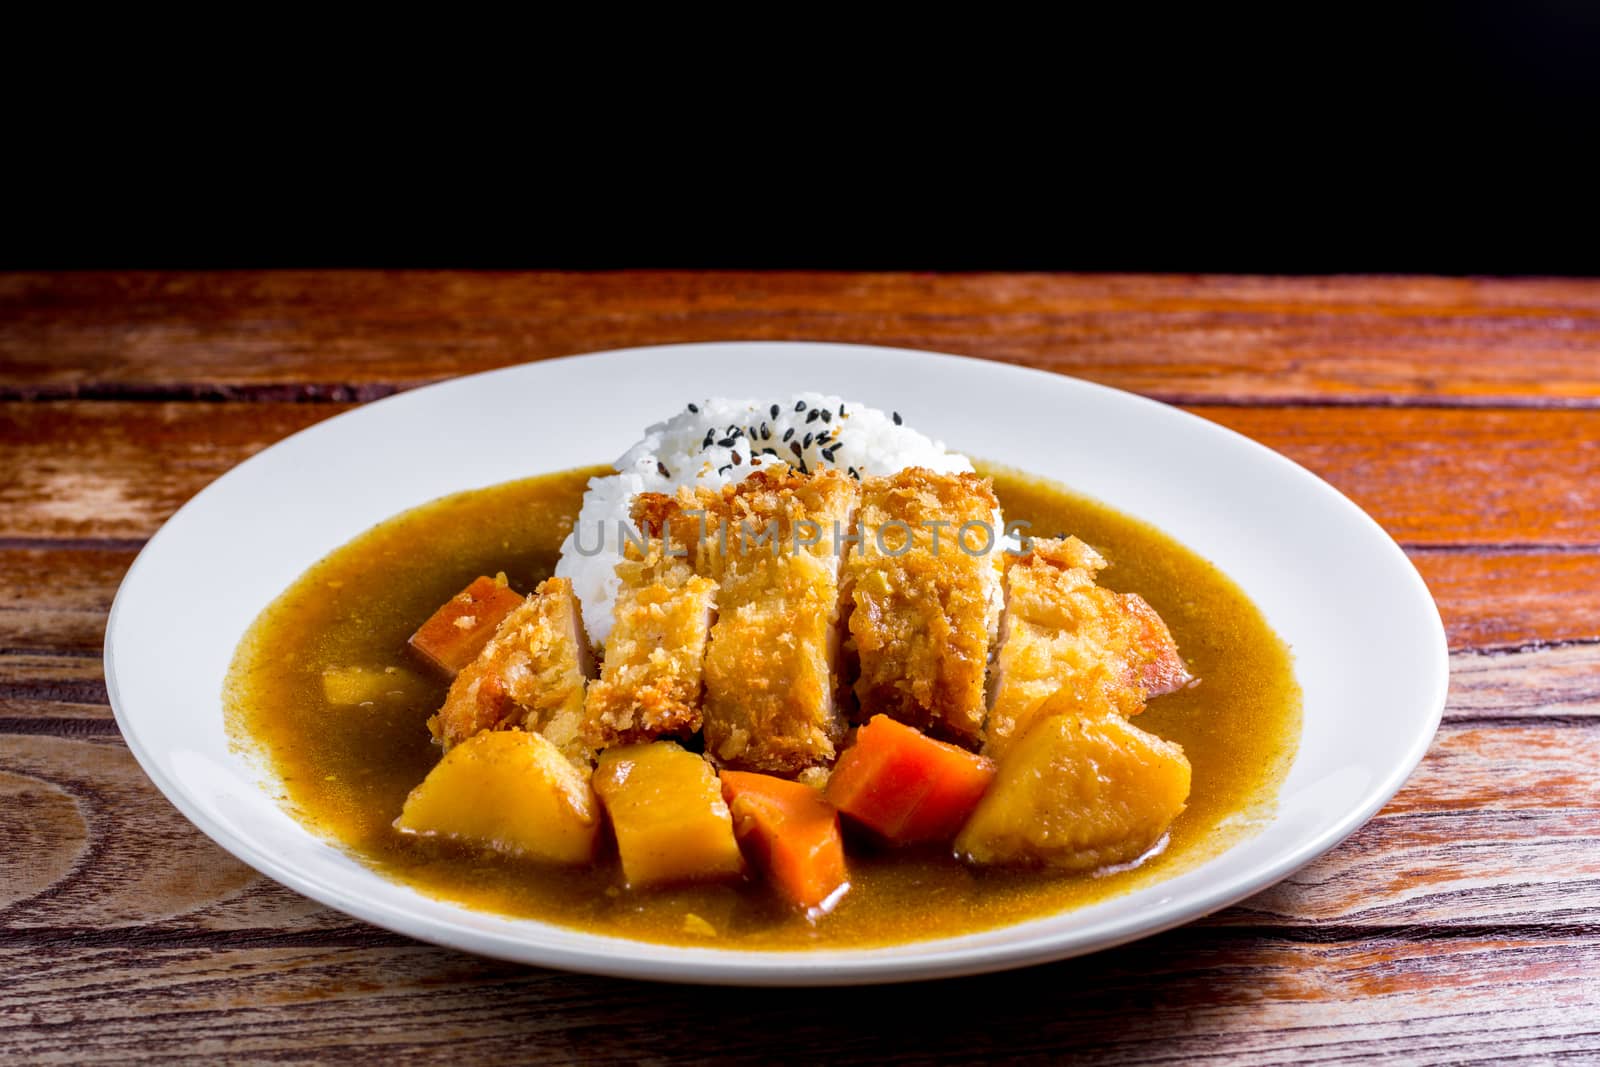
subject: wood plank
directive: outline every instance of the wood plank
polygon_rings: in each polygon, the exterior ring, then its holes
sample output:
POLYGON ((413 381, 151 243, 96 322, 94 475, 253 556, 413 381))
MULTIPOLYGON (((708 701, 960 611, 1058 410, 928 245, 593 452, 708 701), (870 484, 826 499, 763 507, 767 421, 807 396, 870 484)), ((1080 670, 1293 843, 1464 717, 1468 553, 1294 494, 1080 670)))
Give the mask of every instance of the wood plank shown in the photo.
POLYGON ((1207 407, 1194 411, 1279 451, 1329 481, 1374 517, 1399 542, 1417 545, 1596 545, 1600 534, 1600 411, 1300 409, 1207 407))
POLYGON ((0 404, 0 455, 13 476, 0 483, 0 538, 67 538, 146 539, 192 495, 240 462, 278 440, 342 410, 339 405, 269 404, 223 405, 61 402, 0 404))
MULTIPOLYGON (((1447 723, 1410 782, 1376 819, 1337 849, 1277 886, 1214 919, 1211 924, 1384 930, 1399 925, 1497 922, 1505 927, 1600 923, 1600 802, 1592 770, 1600 764, 1600 645, 1585 645, 1497 655, 1457 654, 1447 723)), ((191 938, 224 930, 264 937, 279 929, 349 932, 362 926, 295 896, 238 864, 187 824, 148 783, 110 726, 108 708, 88 708, 108 729, 98 736, 84 731, 80 690, 68 690, 57 703, 35 694, 29 704, 15 698, 31 684, 80 685, 99 668, 93 660, 63 660, 77 674, 51 676, 47 657, 0 657, 0 769, 14 802, 0 802, 0 837, 28 843, 0 853, 0 885, 32 886, 28 872, 60 871, 55 881, 0 911, 0 930, 120 930, 129 938, 191 938)))
MULTIPOLYGON (((1600 410, 1457 410, 1215 407, 1197 409, 1202 415, 1255 438, 1317 472, 1365 508, 1399 540, 1421 546, 1596 546, 1600 524, 1600 410)), ((345 408, 339 404, 0 403, 0 453, 17 477, 0 485, 0 538, 139 538, 149 536, 172 511, 215 477, 276 440, 345 408)))
POLYGON ((1600 641, 1600 550, 1564 551, 1472 549, 1436 550, 1414 548, 1408 551, 1439 606, 1452 649, 1487 649, 1517 647, 1538 642, 1600 641))
POLYGON ((75 1064, 192 1057, 215 1061, 358 1058, 405 1064, 447 1057, 454 1062, 634 1063, 772 1063, 775 1048, 802 1049, 807 1062, 927 1063, 980 1060, 1095 1064, 1355 1062, 1399 1055, 1420 1062, 1458 1062, 1508 1056, 1600 1056, 1593 1020, 1600 1005, 1600 944, 1576 937, 1297 942, 1241 931, 1230 937, 1191 928, 1096 955, 1020 972, 904 987, 800 991, 654 986, 517 967, 430 948, 249 947, 229 950, 18 947, 0 953, 0 970, 12 976, 0 991, 0 1048, 16 1061, 75 1064))
POLYGON ((0 547, 0 650, 40 650, 97 653, 103 645, 106 617, 119 584, 138 551, 132 547, 111 547, 70 543, 36 547, 0 547))
POLYGON ((95 739, 0 734, 0 832, 7 844, 0 852, 0 939, 21 930, 101 930, 134 928, 181 938, 205 931, 292 929, 302 932, 365 929, 364 924, 330 911, 266 879, 213 844, 158 794, 118 737, 95 739))
POLYGON ((806 339, 861 342, 948 351, 1067 373, 1173 400, 1566 404, 1600 404, 1594 357, 1600 349, 1600 283, 1592 281, 1334 277, 1312 278, 1105 275, 752 273, 651 271, 572 274, 293 272, 0 275, 0 395, 336 397, 355 400, 465 372, 549 357, 640 344, 729 339, 806 339))

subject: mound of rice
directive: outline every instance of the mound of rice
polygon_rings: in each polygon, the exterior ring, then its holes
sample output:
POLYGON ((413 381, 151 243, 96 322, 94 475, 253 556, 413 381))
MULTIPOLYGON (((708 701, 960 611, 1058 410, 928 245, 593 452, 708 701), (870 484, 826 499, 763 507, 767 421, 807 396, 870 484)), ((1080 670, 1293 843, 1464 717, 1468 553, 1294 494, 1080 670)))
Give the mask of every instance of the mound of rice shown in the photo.
POLYGON ((629 524, 633 499, 639 492, 675 493, 680 486, 698 485, 716 489, 739 481, 757 469, 749 460, 759 454, 764 464, 782 461, 806 473, 830 466, 865 478, 917 466, 945 473, 973 471, 971 460, 903 424, 901 416, 832 396, 809 392, 769 400, 710 398, 690 404, 672 418, 647 428, 643 437, 613 465, 618 473, 590 480, 574 531, 564 543, 556 574, 570 579, 582 605, 585 626, 596 647, 603 646, 611 631, 614 600, 620 584, 614 570, 622 555, 621 524, 629 524))

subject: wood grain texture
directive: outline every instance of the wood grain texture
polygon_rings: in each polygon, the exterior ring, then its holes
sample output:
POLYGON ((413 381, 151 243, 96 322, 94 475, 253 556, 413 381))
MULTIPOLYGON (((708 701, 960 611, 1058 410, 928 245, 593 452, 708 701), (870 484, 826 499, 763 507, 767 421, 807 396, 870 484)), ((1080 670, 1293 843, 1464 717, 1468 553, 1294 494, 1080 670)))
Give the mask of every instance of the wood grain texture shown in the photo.
POLYGON ((0 275, 0 1062, 124 1062, 131 1059, 623 1062, 860 1062, 1331 1063, 1600 1059, 1600 501, 1600 282, 1395 278, 1054 277, 637 272, 583 275, 289 273, 0 275), (1330 480, 1402 541, 1437 597, 1455 654, 1445 723, 1417 771, 1393 801, 1342 845, 1266 891, 1189 927, 1092 957, 1007 975, 870 991, 710 991, 553 974, 425 947, 322 908, 249 870, 201 836, 150 786, 121 740, 107 704, 99 650, 114 589, 146 537, 211 479, 272 442, 360 401, 463 372, 611 346, 733 338, 810 338, 934 348, 1070 373, 1174 401, 1276 448, 1330 480))
POLYGON ((806 339, 873 343, 955 352, 1063 372, 1173 400, 1492 404, 1600 404, 1594 354, 1600 347, 1600 289, 1583 282, 1472 279, 626 272, 587 274, 341 273, 0 275, 0 368, 12 396, 363 398, 461 373, 554 356, 642 344, 733 339, 806 339))
POLYGON ((1575 641, 1600 641, 1600 550, 1559 548, 1552 549, 1411 549, 1408 553, 1426 582, 1439 607, 1452 648, 1490 649, 1575 641))
POLYGON ((14 976, 0 996, 0 1039, 31 1063, 122 1062, 132 1056, 297 1062, 339 1060, 656 1064, 717 1062, 766 1065, 785 1055, 817 1063, 1231 1063, 1464 1062, 1519 1055, 1600 1056, 1600 1041, 1585 1013, 1600 995, 1600 946, 1582 937, 1529 938, 1468 932, 1440 943, 1395 936, 1374 942, 1290 940, 1267 932, 1186 929, 1089 957, 1017 973, 895 989, 787 991, 650 986, 531 970, 423 947, 66 948, 45 958, 27 948, 0 953, 0 969, 14 976), (696 1026, 710 1006, 717 1019, 696 1026))
POLYGON ((105 620, 117 588, 137 553, 135 546, 109 547, 69 541, 37 547, 0 547, 0 650, 30 650, 98 653, 103 645, 105 620))
MULTIPOLYGON (((1209 406, 1197 412, 1276 449, 1327 479, 1367 510, 1400 542, 1419 545, 1583 545, 1600 549, 1600 410, 1463 410, 1209 406)), ((0 404, 0 443, 17 475, 0 486, 0 538, 77 538, 132 539, 147 537, 183 502, 232 466, 283 437, 347 408, 341 405, 266 403, 251 404, 15 402, 0 404)))

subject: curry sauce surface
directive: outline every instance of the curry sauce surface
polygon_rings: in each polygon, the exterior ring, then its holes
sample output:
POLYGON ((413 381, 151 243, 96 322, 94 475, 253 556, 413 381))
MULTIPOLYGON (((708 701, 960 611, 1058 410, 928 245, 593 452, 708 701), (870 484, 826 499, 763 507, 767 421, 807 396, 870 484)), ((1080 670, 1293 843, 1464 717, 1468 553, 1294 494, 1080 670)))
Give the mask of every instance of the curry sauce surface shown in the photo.
POLYGON ((613 849, 590 870, 556 869, 402 835, 390 826, 408 794, 440 758, 424 722, 441 704, 448 686, 411 657, 404 642, 424 619, 477 576, 502 571, 524 593, 551 574, 589 478, 610 468, 569 471, 459 494, 424 505, 377 526, 315 565, 262 614, 239 647, 224 698, 233 743, 261 757, 275 792, 295 817, 378 871, 434 896, 493 912, 530 917, 601 933, 660 942, 757 949, 869 946, 962 934, 1081 906, 1175 874, 1220 852, 1270 818, 1278 786, 1292 761, 1300 731, 1300 700, 1288 650, 1237 586, 1209 564, 1158 530, 1054 485, 1008 469, 979 465, 992 478, 1008 520, 1027 520, 1038 537, 1072 532, 1095 547, 1112 563, 1100 576, 1104 586, 1143 595, 1165 619, 1199 686, 1153 700, 1136 725, 1182 745, 1193 769, 1192 793, 1163 850, 1132 869, 1094 875, 971 869, 942 853, 886 852, 853 838, 848 842, 852 887, 834 912, 813 924, 779 904, 760 883, 624 891, 613 849), (332 707, 323 696, 323 671, 354 667, 384 672, 386 692, 365 706, 332 707))

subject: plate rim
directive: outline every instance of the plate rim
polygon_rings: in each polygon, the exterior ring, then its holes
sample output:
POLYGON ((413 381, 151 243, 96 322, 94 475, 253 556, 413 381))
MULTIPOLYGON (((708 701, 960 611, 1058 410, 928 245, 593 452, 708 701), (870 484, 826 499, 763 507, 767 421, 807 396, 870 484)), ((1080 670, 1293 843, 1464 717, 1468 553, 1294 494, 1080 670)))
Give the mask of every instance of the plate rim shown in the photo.
MULTIPOLYGON (((1365 824, 1403 787, 1430 747, 1443 717, 1449 681, 1448 642, 1434 597, 1412 561, 1382 526, 1336 487, 1284 455, 1232 429, 1151 397, 1061 373, 969 356, 903 347, 797 340, 726 340, 633 346, 540 359, 427 382, 331 416, 276 441, 217 476, 170 515, 149 538, 123 576, 107 616, 103 660, 108 699, 121 736, 144 774, 185 818, 220 847, 256 871, 325 906, 415 940, 501 960, 614 977, 695 984, 791 987, 859 985, 965 976, 1039 964, 1108 949, 1187 924, 1264 890, 1337 846, 1365 824), (1258 865, 1249 875, 1168 908, 1160 920, 1144 924, 1109 920, 1101 926, 1128 928, 1096 936, 1094 926, 1045 931, 1011 946, 961 946, 973 934, 857 949, 754 950, 667 945, 571 928, 535 919, 517 921, 578 935, 594 947, 575 949, 507 938, 455 921, 423 917, 360 896, 276 859, 250 839, 221 824, 170 776, 141 741, 120 690, 114 645, 128 586, 173 525, 226 482, 263 462, 276 450, 331 423, 441 386, 517 373, 531 367, 685 349, 776 349, 793 347, 847 349, 864 356, 876 353, 947 361, 1069 382, 1072 386, 1137 402, 1244 443, 1263 459, 1292 471, 1379 539, 1405 566, 1408 581, 1431 610, 1428 638, 1434 654, 1427 684, 1429 713, 1382 778, 1364 788, 1365 803, 1346 812, 1326 830, 1258 865), (887 954, 907 946, 922 950, 912 959, 887 954), (668 956, 660 960, 629 954, 641 948, 668 956)), ((1052 921, 1054 913, 992 928, 1010 929, 1052 921)))

